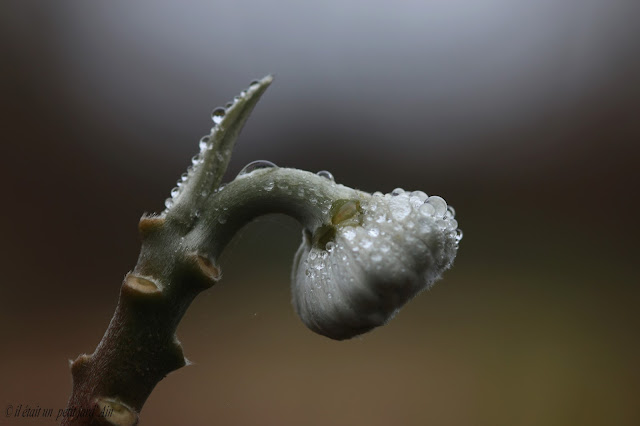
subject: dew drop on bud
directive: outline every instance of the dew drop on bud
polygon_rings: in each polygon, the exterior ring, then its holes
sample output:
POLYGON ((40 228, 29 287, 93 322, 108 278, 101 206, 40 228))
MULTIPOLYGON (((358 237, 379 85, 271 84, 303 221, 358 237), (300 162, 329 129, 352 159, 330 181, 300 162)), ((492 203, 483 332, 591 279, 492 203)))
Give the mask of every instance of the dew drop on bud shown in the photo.
POLYGON ((172 189, 170 195, 174 198, 178 195, 179 189, 180 188, 176 187, 172 189))
POLYGON ((393 196, 397 196, 403 194, 405 191, 401 188, 397 188, 393 190, 391 194, 393 196))
POLYGON ((270 168, 277 167, 277 165, 269 161, 265 160, 257 160, 248 164, 238 173, 237 177, 253 172, 255 170, 265 168, 270 168))
POLYGON ((333 182, 335 182, 335 180, 333 176, 329 171, 324 170, 317 172, 317 175, 325 178, 333 182))
POLYGON ((173 203, 173 199, 171 198, 167 198, 165 201, 165 205, 166 209, 170 209, 172 207, 173 203))
POLYGON ((428 203, 426 203, 421 206, 419 210, 422 215, 425 216, 434 216, 435 212, 435 210, 434 206, 428 203))
POLYGON ((413 197, 418 197, 423 203, 428 197, 428 195, 422 191, 414 191, 409 194, 413 197))
POLYGON ((218 124, 222 121, 225 115, 226 111, 223 107, 217 107, 211 114, 213 122, 217 125, 218 124))
POLYGON ((427 199, 426 203, 431 205, 434 207, 435 211, 435 215, 438 217, 443 217, 447 211, 447 206, 446 201, 442 198, 438 196, 431 196, 427 199))
POLYGON ((254 80, 250 82, 249 86, 251 87, 259 85, 259 81, 258 80, 254 80))
POLYGON ((455 218, 455 214, 456 214, 455 210, 452 206, 448 206, 447 211, 448 211, 447 216, 449 218, 455 218))

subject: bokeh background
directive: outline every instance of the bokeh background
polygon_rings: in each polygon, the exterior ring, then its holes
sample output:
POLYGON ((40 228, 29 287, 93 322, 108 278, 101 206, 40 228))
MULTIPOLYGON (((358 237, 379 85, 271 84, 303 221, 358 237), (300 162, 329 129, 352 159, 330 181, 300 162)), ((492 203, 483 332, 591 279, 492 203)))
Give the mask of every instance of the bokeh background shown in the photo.
POLYGON ((142 412, 140 425, 640 425, 640 363, 637 229, 640 149, 640 35, 638 2, 619 0, 485 0, 381 2, 139 1, 80 2, 3 1, 0 6, 1 173, 3 182, 0 305, 0 424, 46 424, 50 419, 5 419, 8 404, 64 408, 72 386, 66 361, 95 348, 112 316, 123 275, 134 266, 139 248, 137 222, 142 213, 157 211, 197 150, 197 141, 211 126, 209 111, 231 99, 253 79, 274 72, 277 79, 259 104, 240 139, 228 172, 228 181, 249 161, 260 159, 313 171, 329 169, 339 182, 371 192, 399 187, 441 195, 456 208, 464 237, 455 265, 433 289, 410 302, 390 324, 346 343, 330 341, 307 330, 290 307, 289 273, 301 227, 288 217, 266 217, 246 227, 223 255, 224 280, 195 300, 177 331, 192 365, 170 375, 158 385, 142 412))

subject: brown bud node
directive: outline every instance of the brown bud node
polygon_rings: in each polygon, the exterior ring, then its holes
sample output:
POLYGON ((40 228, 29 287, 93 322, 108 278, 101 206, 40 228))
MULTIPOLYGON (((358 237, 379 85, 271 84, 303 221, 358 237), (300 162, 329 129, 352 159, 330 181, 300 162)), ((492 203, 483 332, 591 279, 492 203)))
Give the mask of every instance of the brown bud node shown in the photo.
POLYGON ((139 222, 139 230, 140 234, 144 237, 149 235, 157 231, 162 228, 165 222, 165 218, 158 216, 143 216, 139 222))
POLYGON ((112 398, 99 397, 95 399, 95 403, 99 409, 100 417, 104 424, 119 426, 133 426, 137 424, 138 420, 138 415, 134 410, 122 402, 112 398))
POLYGON ((144 278, 130 274, 128 274, 125 279, 123 290, 135 295, 142 296, 149 295, 147 296, 161 295, 162 291, 157 284, 150 280, 146 278, 144 278))
POLYGON ((70 363, 71 370, 72 376, 75 379, 84 373, 87 369, 90 362, 92 358, 91 355, 86 354, 82 354, 77 357, 75 361, 71 362, 70 363))
POLYGON ((213 281, 218 281, 221 277, 221 272, 220 268, 213 264, 213 262, 207 257, 200 255, 196 255, 196 261, 198 266, 204 275, 213 281))

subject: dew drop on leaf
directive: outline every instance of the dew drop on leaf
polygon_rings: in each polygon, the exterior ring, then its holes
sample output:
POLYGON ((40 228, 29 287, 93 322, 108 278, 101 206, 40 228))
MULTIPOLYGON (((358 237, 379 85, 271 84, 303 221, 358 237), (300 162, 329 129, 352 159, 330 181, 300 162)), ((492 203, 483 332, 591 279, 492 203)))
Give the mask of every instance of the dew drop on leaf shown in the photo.
POLYGON ((207 149, 209 145, 210 138, 209 136, 205 136, 200 140, 199 145, 199 147, 201 151, 203 151, 207 149))
POLYGON ((225 108, 219 107, 215 109, 214 109, 211 115, 213 121, 216 125, 220 123, 223 119, 226 113, 226 112, 225 108))

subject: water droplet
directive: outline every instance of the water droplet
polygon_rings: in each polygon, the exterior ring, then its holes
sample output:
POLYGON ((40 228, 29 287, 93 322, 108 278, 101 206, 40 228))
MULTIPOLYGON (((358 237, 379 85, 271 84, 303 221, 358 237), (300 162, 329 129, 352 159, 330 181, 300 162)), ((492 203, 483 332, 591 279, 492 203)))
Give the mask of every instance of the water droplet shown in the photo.
POLYGON ((218 218, 218 222, 221 224, 223 224, 227 222, 227 220, 226 216, 221 216, 218 218))
POLYGON ((377 237, 379 234, 379 229, 374 227, 375 228, 371 228, 368 232, 369 235, 373 237, 377 237))
POLYGON ((271 191, 274 187, 274 182, 272 181, 270 181, 265 184, 264 189, 267 191, 271 191))
POLYGON ((333 176, 329 171, 323 170, 318 172, 317 171, 317 175, 325 178, 331 180, 329 181, 335 182, 335 180, 333 176))
POLYGON ((390 246, 389 246, 385 244, 380 247, 380 251, 383 253, 386 253, 390 251, 390 246))
POLYGON ((165 201, 165 205, 166 209, 170 209, 172 207, 173 203, 173 199, 171 198, 167 198, 165 201))
POLYGON ((401 188, 397 188, 393 190, 391 194, 393 196, 397 196, 403 194, 404 194, 405 191, 401 188))
POLYGON ((194 155, 196 156, 192 157, 192 161, 191 159, 193 165, 195 166, 200 163, 200 156, 198 155, 194 155))
POLYGON ((382 256, 381 255, 376 253, 371 256, 371 260, 374 262, 380 262, 382 260, 382 256))
POLYGON ((178 194, 179 193, 179 189, 180 188, 176 187, 172 189, 170 194, 172 198, 175 198, 178 194))
POLYGON ((428 203, 426 203, 422 205, 419 210, 422 215, 427 216, 432 216, 435 214, 435 210, 434 206, 428 203))
POLYGON ((332 299, 332 295, 329 291, 329 293, 327 293, 327 297, 328 299, 332 299))
POLYGON ((224 117, 226 113, 226 112, 225 108, 219 107, 212 111, 211 116, 213 121, 216 125, 220 124, 224 117))
POLYGON ((447 215, 450 218, 455 218, 455 214, 456 214, 455 210, 452 206, 448 206, 447 209, 448 212, 447 215))
POLYGON ((438 196, 432 196, 427 199, 426 203, 430 204, 434 207, 435 211, 435 215, 438 217, 443 217, 444 215, 447 211, 447 206, 446 201, 442 198, 438 196))
POLYGON ((277 167, 277 165, 269 161, 265 160, 257 160, 247 164, 238 174, 237 177, 245 175, 254 171, 255 170, 265 168, 270 168, 277 167))
POLYGON ((207 149, 209 144, 210 138, 209 136, 206 136, 200 139, 199 146, 200 150, 203 151, 207 149))
POLYGON ((456 238, 459 242, 463 237, 463 231, 461 229, 457 229, 456 232, 456 238))
POLYGON ((231 108, 234 104, 233 102, 229 102, 227 103, 226 103, 225 107, 226 109, 231 108))
POLYGON ((249 83, 249 87, 252 88, 254 86, 260 85, 258 84, 261 83, 257 80, 254 80, 249 83))
POLYGON ((183 182, 187 180, 188 176, 188 174, 187 173, 183 173, 181 176, 181 179, 183 182))
POLYGON ((428 195, 422 191, 414 191, 410 193, 412 197, 418 197, 423 203, 428 197, 428 195))
POLYGON ((372 245, 372 241, 368 239, 362 239, 360 246, 361 244, 362 248, 367 249, 371 247, 372 245))
POLYGON ((333 251, 335 247, 335 243, 334 243, 330 241, 329 243, 328 241, 325 247, 325 248, 329 253, 333 251))
POLYGON ((317 252, 315 251, 311 251, 309 254, 309 259, 312 260, 316 259, 317 257, 317 252))

